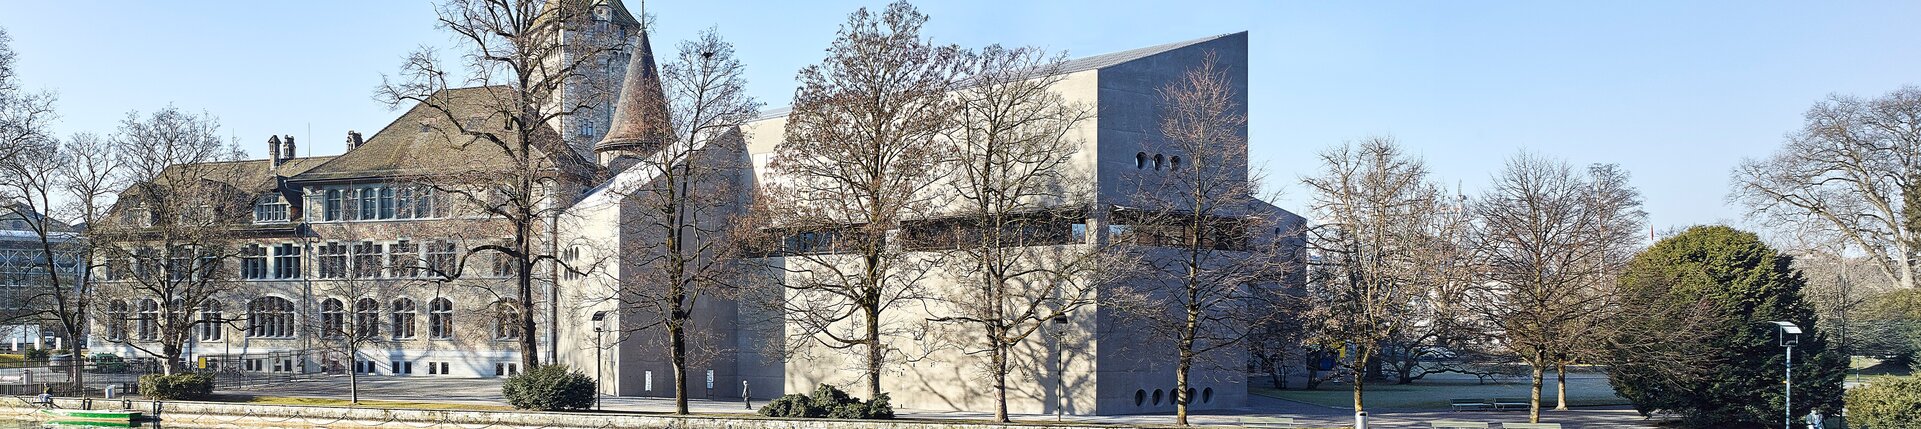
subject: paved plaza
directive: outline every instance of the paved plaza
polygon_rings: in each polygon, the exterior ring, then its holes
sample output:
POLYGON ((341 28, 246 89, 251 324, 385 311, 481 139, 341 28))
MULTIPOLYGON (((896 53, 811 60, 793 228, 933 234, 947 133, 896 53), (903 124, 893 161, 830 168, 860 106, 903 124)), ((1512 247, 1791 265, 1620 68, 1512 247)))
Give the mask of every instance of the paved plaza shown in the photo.
MULTIPOLYGON (((360 380, 361 399, 375 400, 453 403, 483 405, 505 405, 500 393, 500 379, 475 379, 393 378, 382 377, 360 380)), ((1351 426, 1353 422, 1350 409, 1329 407, 1251 395, 1249 408, 1200 413, 1190 418, 1194 425, 1229 426, 1239 425, 1240 418, 1248 416, 1293 417, 1303 426, 1314 427, 1351 426)), ((1493 422, 1520 422, 1526 419, 1526 412, 1462 412, 1382 409, 1373 411, 1371 426, 1390 428, 1427 427, 1421 423, 1439 419, 1493 422)), ((1559 411, 1543 411, 1544 422, 1562 423, 1566 428, 1629 428, 1654 426, 1627 407, 1601 407, 1559 411)), ((329 376, 275 384, 215 392, 219 394, 303 397, 342 399, 348 396, 347 377, 329 376)), ((673 401, 668 398, 608 397, 602 400, 602 408, 607 411, 664 413, 672 411, 673 401)), ((1067 416, 1068 421, 1099 424, 1171 424, 1171 415, 1067 416)), ((913 419, 987 420, 992 416, 987 413, 921 410, 897 408, 898 417, 913 419)), ((739 400, 710 400, 702 398, 690 400, 690 411, 702 414, 750 413, 739 400)), ((1053 415, 1013 415, 1016 422, 1046 422, 1055 420, 1053 415)), ((756 407, 764 404, 765 400, 756 400, 756 407)))

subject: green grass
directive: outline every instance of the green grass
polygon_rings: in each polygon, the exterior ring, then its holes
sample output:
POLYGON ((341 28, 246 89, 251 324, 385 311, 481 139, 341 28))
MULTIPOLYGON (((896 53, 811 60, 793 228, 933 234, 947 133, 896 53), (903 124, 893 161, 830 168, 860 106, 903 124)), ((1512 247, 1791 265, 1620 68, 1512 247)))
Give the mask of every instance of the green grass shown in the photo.
MULTIPOLYGON (((1481 384, 1472 379, 1423 379, 1407 385, 1379 384, 1367 384, 1364 399, 1365 406, 1399 410, 1451 410, 1449 400, 1455 398, 1485 399, 1497 397, 1510 398, 1524 398, 1529 396, 1529 385, 1525 379, 1504 381, 1481 384)), ((1252 394, 1338 408, 1351 408, 1353 403, 1352 390, 1348 384, 1330 382, 1322 384, 1317 390, 1277 390, 1262 386, 1249 387, 1252 394)), ((1568 380, 1568 396, 1570 406, 1624 405, 1628 401, 1615 395, 1604 377, 1581 377, 1568 380)), ((1543 384, 1542 398, 1544 407, 1552 407, 1555 402, 1555 382, 1551 378, 1543 384)))
POLYGON ((421 409, 461 410, 512 410, 511 407, 496 405, 430 402, 375 400, 362 400, 356 405, 345 399, 246 395, 217 395, 210 399, 216 401, 269 405, 320 406, 421 409))

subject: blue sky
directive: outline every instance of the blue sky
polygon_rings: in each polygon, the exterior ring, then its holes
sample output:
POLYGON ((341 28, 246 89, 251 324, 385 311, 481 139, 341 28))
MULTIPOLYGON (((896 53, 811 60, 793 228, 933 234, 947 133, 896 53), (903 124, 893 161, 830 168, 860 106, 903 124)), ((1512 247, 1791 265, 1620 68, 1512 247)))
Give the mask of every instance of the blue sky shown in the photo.
MULTIPOLYGON (((1347 140, 1390 134, 1427 159, 1439 180, 1473 191, 1485 184, 1504 159, 1524 149, 1577 163, 1620 163, 1633 173, 1656 228, 1740 221, 1740 209, 1724 203, 1729 169, 1742 159, 1770 153, 1811 104, 1832 93, 1876 96, 1921 79, 1921 2, 1364 2, 985 0, 919 3, 932 19, 925 32, 939 41, 979 47, 991 43, 1040 46, 1078 57, 1243 30, 1252 31, 1250 117, 1254 159, 1285 192, 1281 206, 1304 211, 1306 196, 1297 179, 1314 171, 1313 152, 1347 140)), ((211 113, 257 157, 267 135, 293 133, 312 154, 338 154, 349 128, 371 134, 398 114, 372 99, 372 90, 415 46, 447 44, 448 37, 434 29, 431 3, 406 1, 212 2, 33 2, 0 5, 0 24, 12 34, 25 84, 61 94, 59 132, 109 132, 129 110, 150 111, 169 104, 211 113)), ((655 46, 664 52, 702 28, 715 27, 735 45, 748 67, 751 92, 773 107, 786 104, 798 68, 817 61, 847 12, 883 1, 654 1, 645 6, 657 19, 655 46)))

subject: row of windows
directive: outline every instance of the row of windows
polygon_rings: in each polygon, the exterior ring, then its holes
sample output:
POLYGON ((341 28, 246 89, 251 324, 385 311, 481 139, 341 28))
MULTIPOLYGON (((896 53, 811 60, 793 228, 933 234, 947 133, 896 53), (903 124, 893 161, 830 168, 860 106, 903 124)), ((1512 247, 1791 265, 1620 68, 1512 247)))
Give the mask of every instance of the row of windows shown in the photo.
MULTIPOLYGON (((328 242, 315 247, 316 268, 312 275, 317 279, 376 278, 436 278, 453 276, 458 264, 458 246, 453 242, 437 241, 420 244, 405 239, 390 243, 364 242, 328 242)), ((294 242, 270 245, 251 244, 240 248, 238 274, 241 279, 254 280, 303 278, 302 247, 294 242)), ((157 269, 153 250, 143 249, 128 257, 109 257, 101 279, 109 281, 143 278, 157 269)), ((198 261, 188 253, 183 252, 166 260, 165 274, 173 280, 181 280, 196 274, 206 274, 218 268, 211 254, 201 254, 198 261)), ((500 277, 514 276, 518 271, 519 260, 495 253, 488 271, 482 273, 500 277)))
MULTIPOLYGON (((384 310, 372 297, 354 301, 350 324, 348 310, 341 299, 329 298, 321 302, 319 316, 321 338, 337 339, 352 336, 369 339, 383 338, 405 340, 417 338, 418 306, 411 298, 393 299, 384 310)), ((269 296, 249 300, 244 319, 225 318, 220 301, 208 301, 199 308, 198 338, 202 341, 222 341, 227 324, 235 324, 249 338, 294 338, 297 334, 297 312, 292 302, 284 298, 269 296)), ((127 301, 115 300, 108 303, 106 314, 106 336, 111 341, 156 341, 159 335, 160 305, 156 299, 137 300, 137 311, 130 313, 127 301)), ((492 322, 492 332, 495 339, 512 340, 519 338, 520 305, 512 299, 503 299, 490 305, 488 314, 492 322)), ((426 316, 428 337, 432 339, 451 339, 454 334, 454 305, 448 298, 435 298, 429 302, 426 316)))
POLYGON ((1150 166, 1155 170, 1162 170, 1164 166, 1169 170, 1178 170, 1182 164, 1182 157, 1177 155, 1169 157, 1159 154, 1150 155, 1144 152, 1139 152, 1136 156, 1136 165, 1137 169, 1144 169, 1150 166))
POLYGON ((375 185, 323 189, 320 194, 321 221, 334 221, 447 218, 447 205, 431 187, 381 184, 375 185))

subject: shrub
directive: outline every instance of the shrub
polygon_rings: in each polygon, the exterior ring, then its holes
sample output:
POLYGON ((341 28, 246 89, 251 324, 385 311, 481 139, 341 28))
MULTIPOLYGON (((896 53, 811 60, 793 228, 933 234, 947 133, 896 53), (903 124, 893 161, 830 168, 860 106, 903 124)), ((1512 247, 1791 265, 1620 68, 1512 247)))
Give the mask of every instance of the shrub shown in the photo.
POLYGON ((1858 425, 1870 428, 1895 428, 1921 421, 1921 379, 1913 378, 1891 378, 1879 380, 1848 390, 1845 395, 1845 402, 1848 413, 1847 419, 1850 426, 1858 425))
POLYGON ((104 353, 96 353, 90 359, 95 364, 94 371, 100 373, 124 373, 128 371, 128 366, 124 359, 116 355, 104 353))
POLYGON ((39 349, 29 349, 24 352, 24 359, 30 361, 44 361, 48 359, 50 355, 49 351, 45 349, 39 349))
POLYGON ((864 402, 830 385, 822 384, 817 387, 812 396, 800 394, 789 394, 777 398, 761 408, 758 414, 771 417, 806 418, 865 419, 890 419, 895 416, 887 395, 883 393, 873 400, 864 402))
POLYGON ((214 377, 210 374, 190 373, 168 375, 162 374, 149 374, 141 376, 138 381, 141 394, 154 399, 169 400, 192 399, 201 399, 210 395, 214 387, 214 377))
POLYGON ((540 366, 509 378, 503 385, 503 394, 510 405, 518 409, 541 410, 580 410, 592 407, 596 394, 595 382, 589 377, 564 365, 549 364, 540 366))

